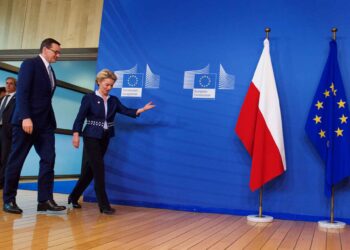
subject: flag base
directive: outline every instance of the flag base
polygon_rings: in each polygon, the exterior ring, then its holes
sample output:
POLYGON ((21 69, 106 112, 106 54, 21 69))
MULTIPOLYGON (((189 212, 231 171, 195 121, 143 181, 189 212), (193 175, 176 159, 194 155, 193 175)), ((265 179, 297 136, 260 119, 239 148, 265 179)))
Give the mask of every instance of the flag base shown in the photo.
POLYGON ((269 223, 273 221, 273 217, 269 216, 262 215, 260 218, 259 215, 248 215, 247 218, 247 220, 251 222, 262 223, 269 223))
POLYGON ((323 228, 332 229, 340 229, 345 228, 346 224, 343 222, 338 221, 334 221, 333 223, 327 220, 325 221, 319 221, 318 223, 319 227, 323 228))

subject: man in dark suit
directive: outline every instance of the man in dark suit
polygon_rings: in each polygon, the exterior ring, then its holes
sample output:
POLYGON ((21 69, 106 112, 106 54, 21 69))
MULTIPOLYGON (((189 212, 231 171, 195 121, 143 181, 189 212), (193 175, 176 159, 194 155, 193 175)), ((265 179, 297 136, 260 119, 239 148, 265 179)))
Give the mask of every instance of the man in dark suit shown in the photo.
POLYGON ((4 176, 6 164, 11 147, 12 139, 12 130, 11 119, 15 104, 16 82, 16 78, 12 77, 6 77, 6 86, 5 88, 6 92, 5 96, 0 99, 0 189, 4 188, 3 187, 4 181, 4 176))
POLYGON ((13 141, 11 150, 5 172, 5 183, 3 193, 3 210, 6 212, 19 214, 23 212, 16 203, 16 198, 20 174, 25 160, 30 150, 33 145, 40 158, 38 181, 38 211, 57 211, 66 210, 65 206, 58 206, 53 198, 54 165, 55 159, 55 144, 54 131, 56 128, 56 122, 52 104, 52 99, 56 85, 56 78, 50 64, 56 62, 60 55, 61 51, 60 43, 52 38, 48 38, 41 43, 39 56, 24 61, 21 66, 19 71, 16 98, 16 106, 12 117, 13 133, 13 141))
POLYGON ((0 98, 4 97, 6 94, 6 88, 4 87, 0 87, 0 98))

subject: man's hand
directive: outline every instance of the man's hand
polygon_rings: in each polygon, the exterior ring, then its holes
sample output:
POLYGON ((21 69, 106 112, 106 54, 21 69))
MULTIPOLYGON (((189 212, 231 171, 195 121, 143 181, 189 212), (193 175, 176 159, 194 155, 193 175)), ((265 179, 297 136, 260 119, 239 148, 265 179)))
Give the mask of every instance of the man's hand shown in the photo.
POLYGON ((79 134, 78 132, 74 132, 73 134, 72 143, 75 148, 79 148, 80 140, 79 134))
POLYGON ((23 129, 25 133, 30 134, 32 134, 33 130, 33 124, 31 119, 29 118, 25 118, 27 119, 23 119, 22 122, 22 129, 23 129))

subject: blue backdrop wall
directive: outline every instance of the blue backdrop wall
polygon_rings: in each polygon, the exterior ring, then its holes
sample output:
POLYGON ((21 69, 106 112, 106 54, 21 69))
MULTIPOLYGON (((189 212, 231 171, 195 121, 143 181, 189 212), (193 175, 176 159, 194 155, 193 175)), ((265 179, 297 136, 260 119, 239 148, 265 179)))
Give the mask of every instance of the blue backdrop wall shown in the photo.
MULTIPOLYGON (((349 2, 345 0, 331 1, 292 0, 286 1, 270 0, 262 1, 209 0, 169 1, 155 0, 105 0, 104 4, 97 69, 108 68, 119 73, 119 81, 112 93, 120 98, 125 105, 139 108, 151 99, 157 106, 155 110, 145 113, 135 120, 117 115, 116 137, 112 139, 105 159, 108 194, 112 203, 223 213, 244 214, 258 211, 258 192, 251 192, 248 187, 251 159, 234 133, 234 129, 238 114, 262 51, 265 27, 271 27, 270 41, 272 61, 282 110, 287 164, 287 172, 264 187, 264 212, 279 218, 317 220, 329 215, 330 200, 324 196, 324 165, 306 137, 304 127, 309 109, 327 58, 332 27, 336 26, 339 30, 337 37, 340 65, 348 97, 350 78, 350 20, 348 16, 349 2), (211 92, 206 93, 206 99, 196 95, 194 88, 201 88, 199 80, 194 77, 194 73, 207 73, 210 77, 211 92)), ((350 185, 345 181, 336 190, 335 217, 350 222, 350 185)), ((85 194, 85 200, 96 200, 91 185, 85 194)))

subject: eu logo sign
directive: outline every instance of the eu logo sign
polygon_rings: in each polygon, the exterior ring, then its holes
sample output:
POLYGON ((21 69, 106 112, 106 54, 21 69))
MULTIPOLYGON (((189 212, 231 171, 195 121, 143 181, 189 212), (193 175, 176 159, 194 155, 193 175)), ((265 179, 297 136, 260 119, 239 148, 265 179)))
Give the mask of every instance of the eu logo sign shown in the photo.
POLYGON ((193 93, 192 97, 195 99, 195 98, 202 99, 211 99, 215 98, 216 80, 216 74, 212 73, 208 73, 210 74, 195 74, 193 93))
POLYGON ((130 69, 114 71, 117 76, 117 79, 114 85, 114 88, 121 88, 121 97, 142 97, 142 92, 143 88, 148 89, 159 89, 160 83, 160 76, 152 72, 148 64, 147 63, 145 73, 138 73, 137 65, 130 69))
POLYGON ((133 73, 135 74, 124 74, 123 79, 123 85, 121 93, 122 96, 131 97, 140 97, 142 96, 143 78, 143 74, 137 73, 133 73))
POLYGON ((192 99, 204 99, 215 100, 216 93, 216 89, 221 90, 233 90, 235 82, 235 76, 227 73, 224 68, 220 63, 219 70, 218 74, 214 73, 210 73, 210 68, 209 63, 207 66, 201 69, 185 71, 184 76, 183 89, 192 89, 192 99))

